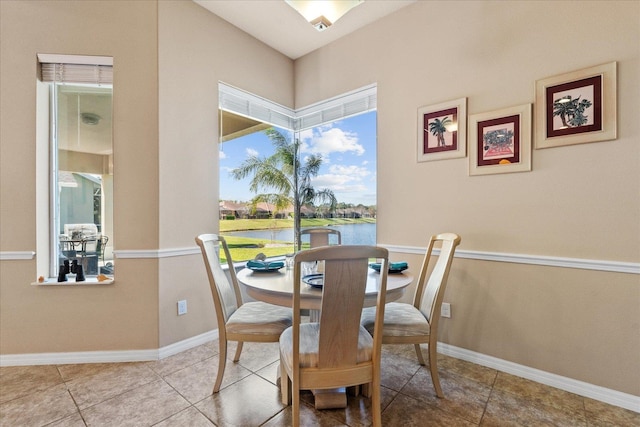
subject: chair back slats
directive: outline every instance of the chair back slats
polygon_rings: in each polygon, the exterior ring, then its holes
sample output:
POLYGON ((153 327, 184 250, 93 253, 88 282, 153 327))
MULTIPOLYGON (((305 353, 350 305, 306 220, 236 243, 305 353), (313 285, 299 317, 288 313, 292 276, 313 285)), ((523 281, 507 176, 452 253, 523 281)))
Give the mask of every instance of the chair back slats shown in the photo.
POLYGON ((230 281, 222 268, 219 259, 219 253, 217 248, 222 247, 225 253, 226 259, 230 259, 224 238, 213 234, 200 235, 196 240, 203 250, 204 259, 216 311, 221 318, 219 319, 225 323, 236 310, 241 303, 241 299, 238 286, 233 284, 235 283, 235 272, 230 269, 232 280, 230 281))
POLYGON ((436 311, 441 305, 450 269, 454 256, 455 249, 460 242, 460 237, 452 233, 443 233, 431 238, 418 280, 419 285, 416 294, 415 305, 423 314, 430 323, 440 315, 436 311), (432 252, 436 243, 440 243, 440 251, 438 257, 427 280, 426 278, 427 271, 432 258, 432 252))
MULTIPOLYGON (((320 368, 342 367, 356 365, 361 311, 364 303, 368 272, 368 259, 388 259, 388 253, 386 249, 374 246, 338 246, 334 245, 311 249, 299 252, 295 257, 295 273, 299 284, 300 272, 300 263, 318 261, 324 266, 324 282, 321 307, 318 363, 320 368)), ((296 323, 296 297, 299 301, 299 286, 294 289, 294 326, 296 323)), ((386 289, 386 274, 384 274, 384 289, 378 296, 384 301, 386 289)), ((297 340, 294 332, 294 347, 297 340)))
POLYGON ((301 236, 309 235, 310 248, 314 248, 323 246, 327 246, 331 244, 341 244, 341 235, 340 231, 331 228, 323 227, 317 227, 313 228, 309 228, 301 230, 301 236))
POLYGON ((321 310, 318 363, 320 368, 341 367, 356 364, 360 323, 360 310, 345 310, 346 307, 362 307, 364 303, 368 269, 367 260, 326 260, 324 265, 325 273, 321 310))

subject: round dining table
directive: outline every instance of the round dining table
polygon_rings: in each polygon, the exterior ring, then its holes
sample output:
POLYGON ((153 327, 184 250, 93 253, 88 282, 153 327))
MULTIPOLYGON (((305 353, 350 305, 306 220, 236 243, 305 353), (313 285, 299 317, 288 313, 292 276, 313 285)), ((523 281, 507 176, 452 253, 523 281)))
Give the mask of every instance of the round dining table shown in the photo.
MULTIPOLYGON (((293 277, 294 273, 292 269, 283 268, 279 270, 269 271, 255 271, 248 268, 244 268, 237 272, 237 280, 243 284, 248 295, 257 300, 281 306, 291 307, 292 303, 293 277)), ((387 302, 396 300, 402 297, 406 289, 413 281, 414 277, 406 270, 400 273, 388 274, 386 297, 387 302)), ((320 310, 321 304, 322 290, 303 283, 301 285, 300 304, 302 309, 320 310)), ((379 289, 380 274, 374 270, 370 268, 368 273, 364 307, 375 306, 379 289)))
MULTIPOLYGON (((238 281, 243 284, 248 295, 257 300, 281 306, 292 307, 292 295, 294 270, 285 268, 271 271, 255 271, 245 267, 236 273, 238 281)), ((318 390, 313 390, 315 398, 315 409, 346 408, 347 402, 345 388, 340 389, 318 390)), ((318 314, 321 307, 322 289, 303 283, 301 285, 300 304, 302 309, 310 309, 310 321, 318 321, 318 314)), ((399 299, 404 293, 406 289, 413 281, 413 277, 407 270, 400 273, 388 274, 386 297, 387 302, 399 299)), ((365 297, 364 306, 375 306, 379 289, 380 274, 369 267, 365 297)))

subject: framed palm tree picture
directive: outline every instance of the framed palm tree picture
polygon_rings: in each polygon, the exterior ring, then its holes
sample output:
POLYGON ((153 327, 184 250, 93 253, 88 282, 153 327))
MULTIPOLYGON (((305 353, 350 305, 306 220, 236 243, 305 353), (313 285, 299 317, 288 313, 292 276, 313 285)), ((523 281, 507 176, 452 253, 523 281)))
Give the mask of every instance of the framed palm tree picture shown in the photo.
POLYGON ((469 166, 469 175, 481 175, 531 171, 531 103, 484 113, 474 114, 469 117, 469 137, 470 143, 469 166))
POLYGON ((536 100, 536 135, 535 148, 546 148, 616 139, 616 63, 612 62, 561 75, 543 79, 537 81, 535 86, 536 100))
POLYGON ((420 162, 436 160, 466 157, 466 97, 434 105, 419 107, 418 112, 418 132, 417 161, 420 162))

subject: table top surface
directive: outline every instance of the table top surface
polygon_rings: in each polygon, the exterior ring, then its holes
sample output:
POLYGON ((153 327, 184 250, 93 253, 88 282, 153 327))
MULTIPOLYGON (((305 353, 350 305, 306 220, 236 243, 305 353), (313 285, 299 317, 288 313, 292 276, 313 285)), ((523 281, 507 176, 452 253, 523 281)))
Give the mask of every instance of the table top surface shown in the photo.
MULTIPOLYGON (((248 268, 244 268, 237 273, 238 281, 244 285, 249 295, 259 300, 283 306, 291 306, 294 270, 283 268, 279 270, 267 272, 257 272, 248 268)), ((403 273, 388 274, 386 300, 391 301, 398 299, 403 295, 405 290, 413 281, 414 277, 406 269, 403 273)), ((322 290, 302 283, 301 290, 301 307, 306 308, 318 308, 321 302, 322 290)), ((365 294, 365 306, 375 305, 379 287, 380 274, 373 269, 369 269, 365 294)))

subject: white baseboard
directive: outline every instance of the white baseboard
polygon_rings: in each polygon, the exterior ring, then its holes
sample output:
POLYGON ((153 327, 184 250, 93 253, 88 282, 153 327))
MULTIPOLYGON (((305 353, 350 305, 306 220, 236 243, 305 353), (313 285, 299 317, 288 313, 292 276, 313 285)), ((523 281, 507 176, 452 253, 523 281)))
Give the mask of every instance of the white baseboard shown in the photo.
MULTIPOLYGON (((444 343, 438 342, 438 349, 439 353, 524 378, 609 404, 640 413, 640 397, 594 385, 511 362, 444 343)), ((160 360, 217 339, 219 334, 216 329, 155 350, 98 351, 94 352, 20 354, 0 355, 0 366, 55 365, 61 364, 108 363, 146 361, 160 360)))
POLYGON ((219 335, 218 328, 205 333, 195 336, 167 346, 163 347, 158 350, 158 359, 163 359, 206 343, 218 339, 219 335))
POLYGON ((128 362, 151 361, 159 360, 217 339, 219 335, 217 329, 210 331, 184 340, 158 349, 138 350, 108 351, 100 351, 53 353, 17 354, 0 355, 0 367, 13 366, 46 365, 72 364, 95 363, 111 363, 128 362))
POLYGON ((640 397, 633 395, 609 389, 573 379, 554 374, 479 353, 444 343, 438 342, 438 352, 442 354, 491 368, 569 392, 640 413, 640 397))

